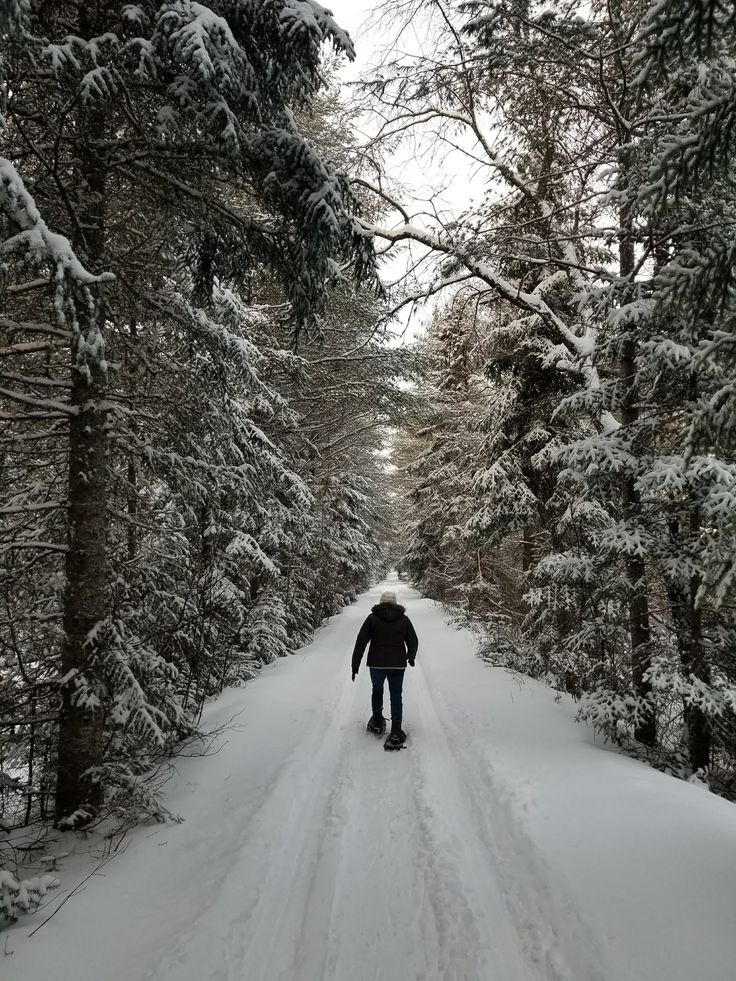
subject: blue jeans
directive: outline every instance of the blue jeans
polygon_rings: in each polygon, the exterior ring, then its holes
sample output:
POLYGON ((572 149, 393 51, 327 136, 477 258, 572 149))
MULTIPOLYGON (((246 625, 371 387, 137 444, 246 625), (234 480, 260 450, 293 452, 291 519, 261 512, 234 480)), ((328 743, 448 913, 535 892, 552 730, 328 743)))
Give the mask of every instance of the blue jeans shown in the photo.
POLYGON ((382 714, 383 708, 383 701, 384 681, 388 680, 391 708, 391 717, 393 723, 400 725, 402 720, 402 691, 405 669, 388 669, 369 667, 372 684, 372 709, 374 715, 382 714))

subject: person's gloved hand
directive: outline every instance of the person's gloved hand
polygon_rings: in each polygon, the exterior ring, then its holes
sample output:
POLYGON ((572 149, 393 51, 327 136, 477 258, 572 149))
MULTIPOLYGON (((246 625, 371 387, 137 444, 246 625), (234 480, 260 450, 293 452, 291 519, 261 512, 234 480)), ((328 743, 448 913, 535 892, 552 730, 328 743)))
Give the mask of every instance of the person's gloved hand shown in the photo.
POLYGON ((408 662, 409 666, 414 667, 415 665, 415 660, 416 659, 412 658, 408 660, 408 662))
POLYGON ((352 669, 352 679, 354 683, 356 677, 358 673, 358 670, 356 669, 352 669))

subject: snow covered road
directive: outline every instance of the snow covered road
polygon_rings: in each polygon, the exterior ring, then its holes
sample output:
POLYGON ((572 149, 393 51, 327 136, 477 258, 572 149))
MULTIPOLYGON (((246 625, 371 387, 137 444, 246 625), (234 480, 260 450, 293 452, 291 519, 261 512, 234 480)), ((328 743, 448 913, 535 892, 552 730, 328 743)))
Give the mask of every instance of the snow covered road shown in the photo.
MULTIPOLYGON (((311 647, 271 666, 249 687, 230 691, 211 706, 205 723, 212 728, 235 718, 212 757, 180 759, 166 802, 185 822, 136 830, 126 848, 29 941, 33 918, 10 931, 2 979, 75 981, 559 981, 728 981, 736 976, 736 943, 730 910, 736 908, 736 807, 595 745, 590 732, 573 723, 574 708, 543 687, 487 667, 474 657, 470 636, 449 627, 439 609, 399 583, 399 592, 421 640, 416 669, 408 669, 404 693, 408 749, 390 755, 364 730, 371 696, 366 668, 350 683, 350 653, 360 625, 384 583, 320 629, 311 647)), ((62 868, 63 887, 70 888, 90 865, 81 842, 80 855, 62 868)))

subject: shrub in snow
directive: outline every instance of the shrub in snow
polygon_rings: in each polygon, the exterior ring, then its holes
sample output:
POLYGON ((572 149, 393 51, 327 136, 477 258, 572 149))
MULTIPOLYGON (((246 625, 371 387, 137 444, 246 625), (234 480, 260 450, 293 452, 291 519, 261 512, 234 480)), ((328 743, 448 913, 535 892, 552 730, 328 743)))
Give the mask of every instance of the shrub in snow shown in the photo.
POLYGON ((578 712, 578 719, 586 722, 610 739, 620 744, 629 741, 637 725, 654 711, 652 702, 640 698, 632 691, 618 691, 601 688, 583 695, 578 712))
POLYGON ((60 881, 52 875, 47 874, 23 880, 19 880, 5 869, 0 868, 0 926, 15 922, 21 914, 30 912, 37 908, 49 890, 57 887, 60 881))

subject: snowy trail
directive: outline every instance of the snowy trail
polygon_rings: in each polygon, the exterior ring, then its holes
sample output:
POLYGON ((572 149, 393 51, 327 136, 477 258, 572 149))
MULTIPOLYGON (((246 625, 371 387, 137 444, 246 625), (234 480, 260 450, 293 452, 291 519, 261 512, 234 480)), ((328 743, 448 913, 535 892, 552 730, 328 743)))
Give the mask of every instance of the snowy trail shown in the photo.
MULTIPOLYGON (((185 817, 183 824, 137 829, 127 849, 65 904, 31 941, 26 923, 12 929, 1 978, 40 981, 52 975, 58 981, 695 981, 730 981, 736 947, 728 910, 736 904, 736 807, 596 746, 589 732, 572 722, 573 708, 544 688, 489 668, 474 658, 471 637, 449 626, 437 608, 400 583, 399 591, 421 639, 416 669, 408 669, 404 693, 408 749, 388 755, 365 728, 370 692, 366 669, 352 685, 349 672, 350 652, 360 624, 382 589, 382 583, 322 628, 306 651, 268 667, 252 685, 226 693, 210 707, 206 722, 212 728, 233 719, 213 757, 179 759, 166 803, 185 817)), ((66 861, 62 874, 67 888, 89 870, 89 845, 79 840, 77 858, 66 861)))
MULTIPOLYGON (((321 634, 319 644, 333 652, 318 669, 330 704, 317 710, 287 763, 268 786, 259 807, 242 827, 239 844, 223 879, 220 869, 212 881, 216 897, 188 934, 178 939, 147 977, 151 981, 179 981, 207 977, 229 981, 246 976, 251 981, 354 978, 358 981, 392 981, 396 979, 468 979, 499 977, 521 981, 535 976, 528 966, 494 878, 492 865, 469 806, 461 772, 433 706, 424 661, 408 678, 408 703, 414 706, 411 749, 392 756, 383 752, 381 741, 365 733, 367 672, 361 670, 361 684, 351 684, 348 656, 367 606, 346 612, 321 634)), ((306 672, 318 670, 314 651, 305 665, 306 672)), ((237 842, 239 834, 230 825, 228 840, 237 842)), ((422 610, 417 610, 417 628, 422 630, 422 610)), ((434 624, 426 623, 427 638, 434 624)))

